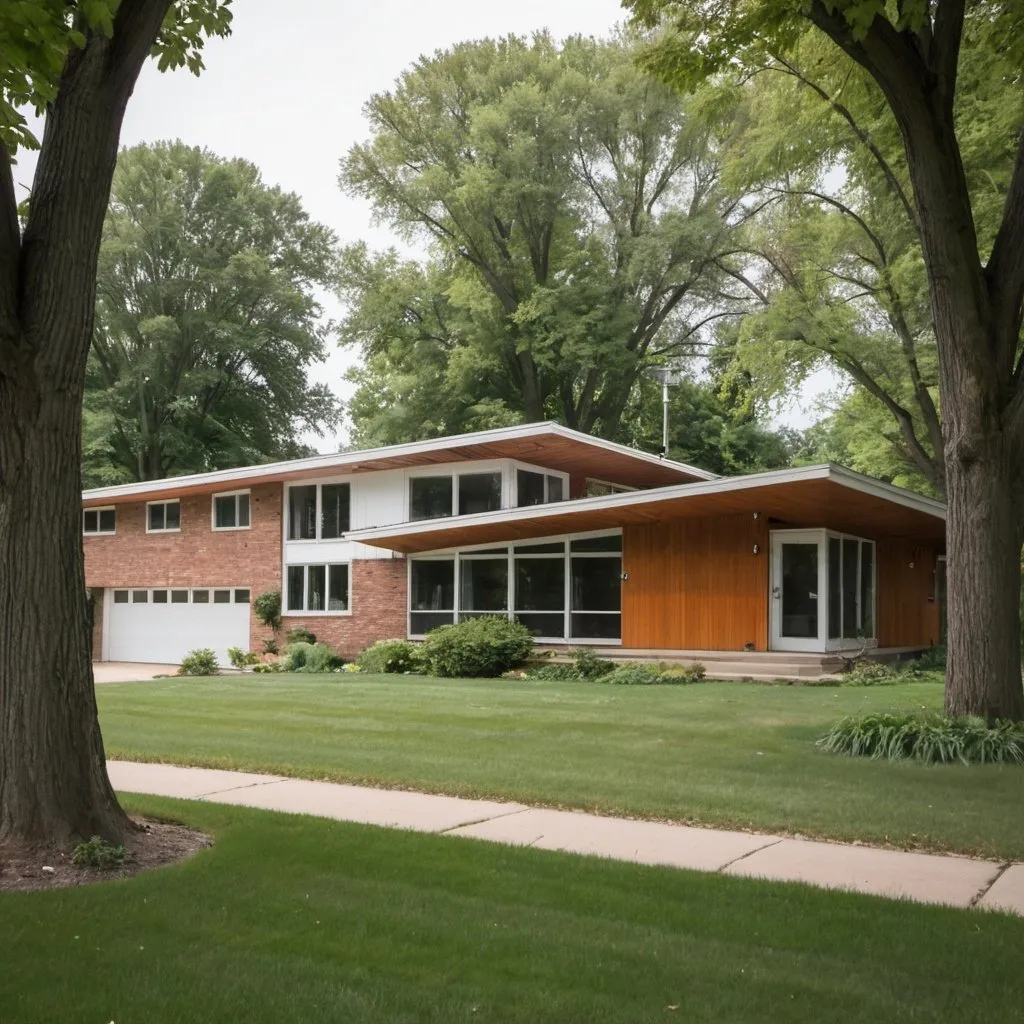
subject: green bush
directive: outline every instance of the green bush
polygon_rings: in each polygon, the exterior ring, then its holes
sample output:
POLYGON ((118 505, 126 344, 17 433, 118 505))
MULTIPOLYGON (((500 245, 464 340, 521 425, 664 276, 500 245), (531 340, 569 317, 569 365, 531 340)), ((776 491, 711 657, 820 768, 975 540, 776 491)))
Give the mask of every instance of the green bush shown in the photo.
POLYGON ((182 676, 209 676, 216 675, 219 670, 215 652, 210 649, 196 649, 189 652, 182 661, 178 674, 182 676))
POLYGON ((528 657, 533 645, 533 637, 524 625, 501 616, 487 616, 437 628, 428 634, 420 649, 425 667, 433 675, 441 677, 495 677, 521 664, 528 657))
POLYGON ((949 717, 936 713, 879 713, 845 718, 836 724, 817 744, 825 750, 835 753, 879 759, 910 760, 934 764, 965 763, 1003 763, 1024 764, 1024 724, 1001 721, 990 727, 983 719, 972 717, 949 717))
POLYGON ((282 670, 287 672, 316 673, 334 672, 342 668, 346 662, 326 643, 314 643, 298 642, 287 645, 282 662, 282 670))
POLYGON ((282 607, 280 590, 274 589, 257 596, 253 602, 253 610, 261 622, 276 633, 281 628, 282 622, 281 613, 282 607))
POLYGON ((424 668, 419 646, 407 640, 396 639, 378 641, 363 651, 357 660, 361 671, 369 673, 391 673, 400 674, 421 672, 424 668))
POLYGON ((286 639, 288 644, 303 643, 312 644, 316 644, 316 636, 308 629, 304 627, 294 627, 287 632, 286 639))
POLYGON ((706 678, 706 667, 698 662, 687 665, 672 665, 661 669, 661 682, 670 683, 692 683, 701 681, 706 678))
POLYGON ((241 670, 247 667, 254 666, 259 663, 259 656, 254 652, 247 652, 239 647, 230 647, 227 652, 232 666, 237 669, 241 670))
POLYGON ((590 648, 582 648, 575 651, 572 657, 572 666, 576 677, 583 680, 596 679, 611 673, 616 665, 610 660, 601 658, 590 648))
POLYGON ((261 674, 276 673, 281 671, 280 664, 258 663, 253 666, 253 672, 261 674))
POLYGON ((548 681, 578 681, 580 678, 573 663, 556 662, 531 668, 526 672, 527 678, 548 681))
POLYGON ((90 840, 78 843, 73 849, 71 857, 72 863, 77 866, 86 866, 104 869, 110 869, 120 865, 124 861, 126 854, 125 848, 121 845, 113 845, 97 835, 93 835, 90 840))
POLYGON ((893 665, 871 660, 863 660, 856 663, 850 671, 844 674, 841 681, 847 685, 855 686, 888 685, 894 684, 900 681, 900 674, 893 665))
POLYGON ((668 681, 664 675, 656 669, 645 665, 623 665, 616 668, 610 673, 602 677, 602 681, 617 685, 653 685, 668 681))
POLYGON ((276 638, 270 638, 263 641, 263 649, 265 654, 273 654, 275 655, 279 653, 279 646, 276 638))

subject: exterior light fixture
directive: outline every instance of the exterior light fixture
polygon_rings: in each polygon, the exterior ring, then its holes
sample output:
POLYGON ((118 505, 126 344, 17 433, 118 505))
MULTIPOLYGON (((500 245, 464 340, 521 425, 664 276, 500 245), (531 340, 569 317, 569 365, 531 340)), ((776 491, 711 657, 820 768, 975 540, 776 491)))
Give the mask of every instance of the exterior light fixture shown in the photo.
POLYGON ((756 543, 753 546, 753 554, 757 556, 760 552, 760 545, 756 543))

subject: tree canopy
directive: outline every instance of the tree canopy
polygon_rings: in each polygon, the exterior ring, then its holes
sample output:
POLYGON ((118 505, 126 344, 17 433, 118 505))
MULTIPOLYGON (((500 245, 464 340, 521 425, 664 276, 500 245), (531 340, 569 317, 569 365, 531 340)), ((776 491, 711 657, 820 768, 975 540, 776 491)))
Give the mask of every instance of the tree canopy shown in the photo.
POLYGON ((335 426, 340 410, 328 387, 309 383, 308 368, 323 357, 330 328, 314 295, 334 282, 335 240, 330 230, 309 220, 297 196, 264 184, 256 167, 243 160, 227 160, 179 142, 137 146, 122 152, 115 172, 98 265, 95 333, 86 374, 84 475, 87 483, 101 484, 217 469, 306 454, 301 433, 335 426))
POLYGON ((618 437, 634 385, 646 367, 700 351, 715 320, 726 314, 722 263, 748 210, 720 187, 721 122, 710 111, 697 118, 686 100, 636 68, 637 40, 626 34, 604 43, 574 37, 559 45, 543 33, 530 40, 515 37, 466 43, 421 60, 401 76, 392 91, 373 96, 367 105, 372 138, 351 150, 342 165, 341 186, 370 201, 378 218, 430 246, 430 259, 422 265, 352 246, 343 258, 342 294, 352 310, 342 328, 343 340, 360 348, 366 360, 352 407, 359 433, 383 440, 401 435, 405 423, 426 423, 442 432, 518 419, 556 418, 570 426, 618 437), (391 408, 375 413, 385 395, 391 408))

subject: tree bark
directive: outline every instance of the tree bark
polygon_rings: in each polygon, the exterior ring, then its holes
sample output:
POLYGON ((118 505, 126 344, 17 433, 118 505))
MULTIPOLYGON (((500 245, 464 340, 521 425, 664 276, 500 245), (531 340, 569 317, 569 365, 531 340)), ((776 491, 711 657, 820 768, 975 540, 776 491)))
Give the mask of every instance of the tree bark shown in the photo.
POLYGON ((113 842, 125 834, 130 825, 109 783, 98 722, 91 665, 91 634, 82 555, 80 477, 81 396, 28 384, 19 387, 0 377, 0 465, 6 469, 0 499, 0 767, 0 839, 59 845, 98 834, 113 842))
POLYGON ((84 575, 81 516, 81 432, 85 366, 93 329, 97 259, 124 112, 138 75, 157 38, 171 0, 122 0, 115 14, 113 36, 90 35, 84 48, 69 51, 54 100, 49 109, 23 238, 11 227, 14 199, 8 153, 0 153, 4 169, 0 199, 0 461, 0 840, 30 844, 62 845, 97 834, 112 842, 128 833, 131 823, 119 806, 107 776, 92 678, 88 601, 84 575))

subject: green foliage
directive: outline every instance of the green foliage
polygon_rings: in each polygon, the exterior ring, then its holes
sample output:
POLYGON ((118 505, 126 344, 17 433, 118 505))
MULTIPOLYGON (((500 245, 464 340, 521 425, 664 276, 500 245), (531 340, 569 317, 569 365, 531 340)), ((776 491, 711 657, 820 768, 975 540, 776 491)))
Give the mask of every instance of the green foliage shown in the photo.
POLYGON ((372 673, 392 673, 396 674, 419 673, 423 668, 423 660, 418 645, 406 640, 398 639, 378 641, 363 651, 358 658, 358 666, 361 671, 372 673))
POLYGON ((606 675, 613 671, 615 666, 611 660, 600 658, 592 648, 582 648, 575 651, 572 656, 572 667, 577 677, 581 679, 595 679, 606 675))
POLYGON ((286 634, 286 640, 288 644, 303 643, 312 645, 316 643, 316 636, 308 628, 299 626, 288 630, 286 634))
POLYGON ((817 744, 829 752, 880 759, 911 760, 935 764, 1007 763, 1024 765, 1024 724, 1002 721, 990 727, 983 719, 971 717, 948 717, 940 714, 898 713, 884 713, 843 718, 817 744))
POLYGON ((94 835, 87 841, 80 842, 74 846, 71 856, 72 863, 77 866, 84 866, 102 869, 111 869, 122 864, 126 855, 125 848, 121 845, 115 845, 108 842, 98 835, 94 835))
POLYGON ((424 666, 429 674, 441 677, 495 677, 519 665, 528 657, 533 645, 533 635, 521 624, 501 616, 485 616, 438 628, 430 632, 420 647, 424 666))
POLYGON ((178 674, 182 676, 210 676, 218 674, 219 669, 216 654, 212 649, 194 649, 188 653, 182 661, 178 674))
POLYGON ((329 229, 310 220, 297 196, 264 184, 256 167, 242 159, 226 160, 176 141, 122 150, 115 173, 97 272, 96 328, 87 369, 84 432, 85 484, 147 479, 296 457, 310 452, 301 435, 335 427, 341 410, 328 388, 309 380, 309 367, 325 358, 329 329, 315 295, 335 279, 335 239, 329 229))
MULTIPOLYGON (((282 627, 282 599, 280 590, 272 589, 257 596, 253 602, 253 609, 256 615, 261 622, 276 633, 282 627)), ((264 648, 270 653, 269 646, 264 648)))
POLYGON ((259 662, 259 656, 253 652, 248 652, 239 647, 230 647, 227 652, 232 667, 240 670, 248 667, 257 665, 259 662))
MULTIPOLYGON (((19 147, 38 148, 38 141, 28 128, 23 110, 32 110, 38 116, 55 100, 65 62, 72 51, 84 48, 92 37, 111 38, 118 24, 119 0, 0 0, 0 142, 13 154, 19 147)), ((203 69, 202 52, 206 36, 227 36, 231 27, 230 0, 177 0, 171 4, 154 51, 161 71, 186 66, 196 75, 203 69)))
POLYGON ((602 681, 617 685, 654 685, 666 681, 662 673, 655 668, 643 665, 623 665, 616 668, 610 673, 602 677, 602 681))
POLYGON ((260 674, 267 674, 280 672, 281 668, 279 664, 263 663, 256 663, 253 667, 253 672, 260 674))
POLYGON ((849 685, 882 685, 896 683, 901 678, 894 666, 886 663, 866 659, 857 662, 853 668, 842 677, 842 683, 849 685))
POLYGON ((573 663, 559 662, 552 663, 528 668, 526 674, 527 678, 547 681, 575 681, 581 679, 573 663))
POLYGON ((686 100, 636 69, 637 38, 626 32, 607 42, 575 37, 559 44, 542 32, 530 40, 514 37, 465 43, 421 60, 401 75, 393 91, 372 96, 367 106, 372 139, 351 149, 342 165, 341 185, 408 238, 429 239, 431 256, 424 264, 400 260, 396 253, 371 254, 360 244, 343 252, 340 293, 350 309, 342 325, 342 342, 360 348, 365 363, 351 375, 358 387, 349 409, 359 443, 384 443, 544 417, 617 438, 635 384, 646 367, 690 355, 706 337, 708 306, 725 276, 718 257, 735 246, 718 177, 724 118, 695 116, 686 100))
POLYGON ((288 645, 285 649, 280 668, 281 671, 305 673, 323 673, 339 671, 346 662, 328 644, 320 642, 316 643, 296 642, 288 645))

